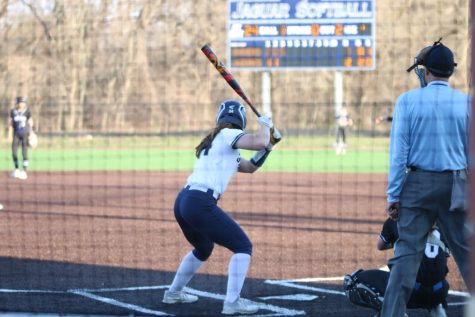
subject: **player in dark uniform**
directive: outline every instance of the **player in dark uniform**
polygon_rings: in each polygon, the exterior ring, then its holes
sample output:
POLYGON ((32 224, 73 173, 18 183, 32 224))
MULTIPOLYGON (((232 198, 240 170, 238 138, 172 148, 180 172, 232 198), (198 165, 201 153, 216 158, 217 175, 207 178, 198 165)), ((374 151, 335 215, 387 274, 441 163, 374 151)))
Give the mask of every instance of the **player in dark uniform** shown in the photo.
MULTIPOLYGON (((434 228, 428 235, 425 251, 417 276, 416 281, 407 308, 421 308, 429 310, 431 317, 446 317, 445 308, 447 307, 446 298, 448 294, 449 285, 445 278, 448 272, 447 263, 447 259, 449 252, 442 239, 439 231, 434 228)), ((389 277, 389 272, 376 269, 374 270, 359 270, 345 276, 344 281, 345 292, 350 301, 357 305, 373 308, 380 311, 389 277)), ((392 248, 398 239, 398 235, 397 222, 388 218, 384 224, 377 244, 378 250, 386 250, 392 248)))
POLYGON ((15 169, 12 174, 13 177, 21 179, 27 179, 28 157, 28 136, 33 127, 33 122, 30 110, 26 103, 26 99, 21 96, 16 98, 16 102, 15 107, 11 110, 9 120, 9 128, 8 135, 12 142, 12 157, 15 169), (21 144, 23 161, 22 170, 19 169, 18 154, 18 148, 21 144))

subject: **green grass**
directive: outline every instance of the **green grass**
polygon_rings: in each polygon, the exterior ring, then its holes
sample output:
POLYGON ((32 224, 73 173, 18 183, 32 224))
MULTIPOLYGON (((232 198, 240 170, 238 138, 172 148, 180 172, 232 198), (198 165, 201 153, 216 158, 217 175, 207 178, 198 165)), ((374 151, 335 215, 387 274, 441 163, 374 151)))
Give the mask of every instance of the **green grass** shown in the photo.
MULTIPOLYGON (((194 155, 194 146, 200 141, 200 137, 167 138, 153 137, 146 138, 142 137, 78 139, 43 139, 38 149, 30 150, 30 170, 37 171, 74 171, 97 170, 124 170, 191 171, 195 160, 194 155)), ((353 138, 348 140, 349 147, 346 155, 337 155, 331 146, 334 136, 328 137, 296 137, 286 138, 270 156, 262 169, 266 171, 307 172, 365 172, 382 173, 387 172, 388 164, 388 138, 353 138)), ((4 155, 0 162, 0 170, 11 170, 10 150, 8 144, 3 144, 4 155)), ((248 160, 254 153, 250 151, 242 151, 241 155, 248 160)))

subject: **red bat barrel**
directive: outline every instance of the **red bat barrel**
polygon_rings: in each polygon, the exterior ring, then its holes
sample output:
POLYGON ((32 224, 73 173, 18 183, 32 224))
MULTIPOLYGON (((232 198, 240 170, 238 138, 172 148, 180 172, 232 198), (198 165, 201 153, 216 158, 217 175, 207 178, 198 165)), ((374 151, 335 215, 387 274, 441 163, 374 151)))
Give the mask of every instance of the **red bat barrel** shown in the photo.
POLYGON ((250 107, 255 114, 259 117, 261 116, 245 93, 244 92, 237 81, 234 77, 228 70, 225 66, 219 59, 208 44, 206 44, 200 49, 204 54, 215 67, 221 75, 226 81, 233 89, 250 107))

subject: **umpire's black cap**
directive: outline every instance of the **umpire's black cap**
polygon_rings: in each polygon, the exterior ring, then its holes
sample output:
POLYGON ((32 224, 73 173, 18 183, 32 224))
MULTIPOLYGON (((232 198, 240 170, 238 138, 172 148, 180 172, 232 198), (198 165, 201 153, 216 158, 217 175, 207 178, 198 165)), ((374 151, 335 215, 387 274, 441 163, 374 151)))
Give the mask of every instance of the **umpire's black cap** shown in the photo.
POLYGON ((22 96, 18 96, 16 99, 16 104, 23 103, 21 102, 26 102, 26 98, 22 96))
POLYGON ((447 47, 441 43, 432 47, 425 56, 423 65, 435 76, 440 77, 450 77, 452 74, 456 65, 454 61, 454 56, 451 50, 447 47))
POLYGON ((434 44, 426 47, 421 50, 416 57, 414 64, 409 67, 406 71, 409 72, 416 68, 420 65, 424 66, 428 70, 435 76, 440 77, 450 77, 452 74, 457 63, 454 62, 454 56, 451 50, 447 47, 441 43, 442 37, 438 41, 434 42, 434 44))

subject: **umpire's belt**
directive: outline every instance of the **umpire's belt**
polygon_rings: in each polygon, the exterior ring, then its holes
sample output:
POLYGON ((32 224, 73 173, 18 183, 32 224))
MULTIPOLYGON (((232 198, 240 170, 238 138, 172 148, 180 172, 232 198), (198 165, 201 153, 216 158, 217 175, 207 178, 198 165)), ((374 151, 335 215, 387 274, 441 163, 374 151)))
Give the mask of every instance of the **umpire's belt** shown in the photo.
POLYGON ((190 184, 192 185, 187 185, 186 184, 185 189, 191 190, 195 190, 203 192, 208 194, 212 196, 214 199, 219 200, 219 199, 221 195, 216 191, 212 189, 207 188, 206 186, 195 184, 190 184))
POLYGON ((413 166, 408 166, 407 169, 407 171, 418 172, 435 173, 448 173, 453 174, 451 173, 457 172, 466 171, 465 169, 459 170, 450 170, 436 171, 432 171, 423 169, 413 166))

